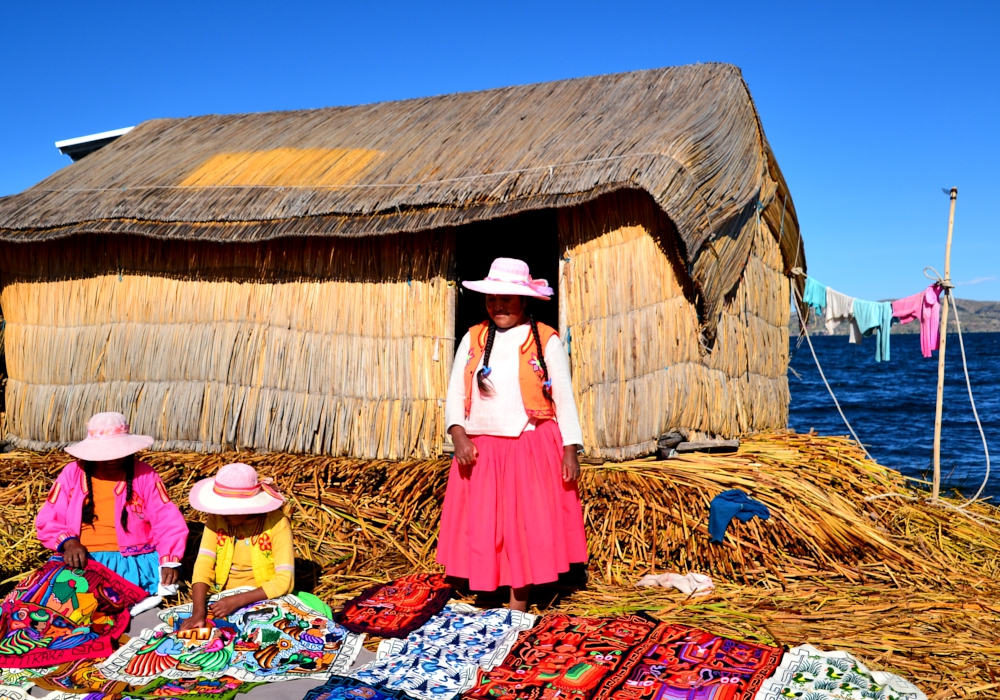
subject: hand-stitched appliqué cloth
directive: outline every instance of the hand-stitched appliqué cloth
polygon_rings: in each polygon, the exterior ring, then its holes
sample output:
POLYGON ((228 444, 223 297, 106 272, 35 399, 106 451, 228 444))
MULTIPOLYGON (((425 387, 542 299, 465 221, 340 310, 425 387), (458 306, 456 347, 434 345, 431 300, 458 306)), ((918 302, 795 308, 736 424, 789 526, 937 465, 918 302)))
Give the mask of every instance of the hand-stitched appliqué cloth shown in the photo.
POLYGON ((0 687, 13 687, 27 689, 33 686, 36 679, 45 675, 56 671, 60 666, 45 667, 29 669, 21 668, 14 669, 10 668, 0 668, 0 687))
POLYGON ((773 676, 763 683, 755 700, 782 700, 789 698, 810 700, 927 700, 927 696, 910 682, 894 674, 870 671, 867 667, 847 652, 840 651, 824 652, 808 644, 792 648, 786 654, 773 676))
POLYGON ((350 631, 357 633, 369 633, 384 637, 404 637, 425 624, 435 615, 441 612, 451 597, 452 588, 441 574, 418 573, 402 577, 392 582, 378 585, 368 589, 345 605, 342 611, 336 614, 335 621, 350 631))
POLYGON ((693 698, 700 700, 752 700, 758 688, 780 663, 782 649, 727 639, 702 630, 659 622, 644 614, 607 618, 587 618, 553 614, 543 618, 537 627, 524 635, 502 664, 491 671, 480 673, 475 687, 466 693, 466 698, 502 698, 512 700, 558 696, 567 700, 619 700, 693 698))
POLYGON ((129 609, 148 594, 144 591, 93 560, 88 560, 85 570, 73 569, 65 565, 61 557, 53 557, 26 578, 0 603, 0 667, 14 668, 56 665, 80 659, 108 657, 112 650, 112 641, 118 639, 129 626, 129 609))
POLYGON ((232 700, 238 693, 244 693, 260 684, 256 683, 245 683, 231 676, 223 676, 216 679, 201 678, 193 679, 178 679, 158 678, 146 685, 124 695, 130 698, 171 698, 177 700, 232 700))
POLYGON ((544 616, 535 628, 523 634, 502 663, 489 671, 480 673, 475 686, 466 693, 467 698, 503 698, 508 699, 550 697, 556 694, 565 700, 589 700, 611 674, 622 671, 629 652, 649 639, 662 623, 644 614, 633 614, 614 617, 594 618, 555 614, 544 616))
POLYGON ((385 640, 379 645, 377 659, 355 671, 351 677, 379 688, 402 691, 418 700, 448 700, 472 686, 480 669, 490 669, 502 661, 516 642, 519 633, 532 627, 537 619, 534 615, 504 609, 482 610, 463 604, 452 604, 404 640, 396 639, 385 640))
POLYGON ((376 688, 355 679, 339 676, 333 676, 323 685, 309 691, 302 700, 411 700, 404 692, 382 688, 376 688))
POLYGON ((762 684, 778 666, 784 652, 780 648, 725 638, 710 632, 682 625, 661 624, 648 640, 627 652, 621 670, 609 676, 594 695, 592 700, 631 700, 639 696, 651 698, 697 698, 701 700, 753 700, 762 684))
MULTIPOLYGON (((349 632, 290 594, 244 607, 225 619, 210 619, 208 628, 183 632, 175 631, 191 612, 191 604, 175 607, 160 613, 163 624, 124 645, 98 668, 109 678, 137 684, 148 683, 157 677, 176 679, 189 678, 218 678, 229 675, 246 682, 262 681, 266 682, 308 678, 324 680, 332 673, 344 673, 351 665, 362 647, 362 638, 349 632)), ((242 588, 224 592, 213 599, 235 595, 252 589, 242 588)))
POLYGON ((97 669, 96 664, 105 659, 80 659, 59 666, 34 681, 35 685, 41 689, 59 692, 80 693, 99 692, 111 695, 119 695, 126 691, 131 690, 131 686, 126 682, 109 680, 97 669))

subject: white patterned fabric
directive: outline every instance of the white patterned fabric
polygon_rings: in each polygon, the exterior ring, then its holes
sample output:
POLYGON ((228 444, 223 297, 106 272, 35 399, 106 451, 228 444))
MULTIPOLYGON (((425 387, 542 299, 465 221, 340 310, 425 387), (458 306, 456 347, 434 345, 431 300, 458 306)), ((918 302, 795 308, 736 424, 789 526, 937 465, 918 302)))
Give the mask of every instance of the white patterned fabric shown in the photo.
POLYGON ((754 700, 784 700, 791 697, 797 700, 927 700, 927 696, 910 682, 894 674, 883 672, 873 672, 849 653, 842 651, 825 652, 807 644, 790 649, 784 656, 776 671, 761 687, 754 700))
POLYGON ((536 615, 501 609, 483 611, 465 604, 452 604, 405 639, 387 639, 380 643, 376 660, 354 671, 351 677, 369 684, 402 691, 419 700, 448 700, 473 686, 479 669, 490 670, 503 661, 516 642, 519 633, 534 626, 536 615))

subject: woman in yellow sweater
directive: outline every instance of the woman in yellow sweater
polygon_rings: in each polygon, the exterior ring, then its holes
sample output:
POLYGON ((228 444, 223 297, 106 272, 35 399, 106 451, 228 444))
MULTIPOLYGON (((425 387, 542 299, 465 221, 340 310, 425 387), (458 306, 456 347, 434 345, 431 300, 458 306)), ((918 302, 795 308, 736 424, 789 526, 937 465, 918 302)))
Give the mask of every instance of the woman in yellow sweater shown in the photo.
POLYGON ((294 548, 289 520, 280 509, 285 499, 270 484, 270 479, 260 479, 252 466, 236 463, 222 467, 216 477, 200 481, 192 489, 189 498, 192 508, 209 514, 192 576, 192 616, 183 623, 182 630, 204 627, 208 610, 207 599, 209 594, 251 585, 253 590, 219 599, 209 607, 214 617, 226 617, 239 609, 260 601, 285 595, 292 591, 294 582, 294 548))

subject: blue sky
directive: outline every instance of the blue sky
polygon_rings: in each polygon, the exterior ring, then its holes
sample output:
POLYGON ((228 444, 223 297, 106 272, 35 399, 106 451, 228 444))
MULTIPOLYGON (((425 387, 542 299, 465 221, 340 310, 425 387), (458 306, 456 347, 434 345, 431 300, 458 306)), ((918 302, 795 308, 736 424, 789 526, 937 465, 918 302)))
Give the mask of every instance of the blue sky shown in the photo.
POLYGON ((70 162, 53 148, 53 141, 136 124, 147 118, 345 105, 688 63, 722 61, 741 66, 796 202, 812 275, 847 294, 870 299, 896 298, 921 289, 925 264, 942 268, 948 201, 941 188, 959 186, 952 271, 959 297, 1000 301, 1000 88, 1000 2, 615 2, 309 3, 285 2, 59 3, 5 3, 0 12, 0 195, 21 191, 70 162))

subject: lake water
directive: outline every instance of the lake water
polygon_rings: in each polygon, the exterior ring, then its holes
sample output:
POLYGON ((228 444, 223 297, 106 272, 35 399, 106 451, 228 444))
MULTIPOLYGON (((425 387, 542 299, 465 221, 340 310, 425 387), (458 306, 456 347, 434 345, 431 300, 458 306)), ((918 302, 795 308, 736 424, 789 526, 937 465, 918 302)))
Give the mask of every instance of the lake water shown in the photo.
MULTIPOLYGON (((933 437, 938 359, 921 356, 918 334, 892 335, 890 362, 875 363, 875 338, 866 338, 861 345, 851 345, 845 336, 812 336, 812 341, 824 372, 854 430, 878 463, 898 469, 906 475, 931 480, 933 437)), ((956 489, 966 496, 973 495, 982 481, 986 469, 982 441, 971 410, 963 372, 957 333, 948 335, 942 441, 942 489, 956 489)), ((983 495, 993 496, 993 503, 1000 503, 1000 333, 964 334, 965 347, 973 393, 990 450, 993 471, 983 495)), ((821 379, 806 342, 792 338, 790 366, 800 377, 790 372, 790 428, 803 433, 814 427, 820 434, 841 435, 849 434, 821 379)))

